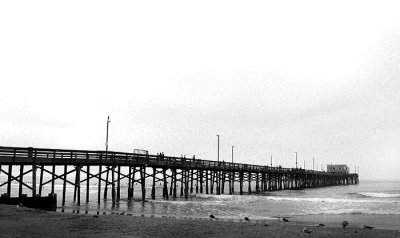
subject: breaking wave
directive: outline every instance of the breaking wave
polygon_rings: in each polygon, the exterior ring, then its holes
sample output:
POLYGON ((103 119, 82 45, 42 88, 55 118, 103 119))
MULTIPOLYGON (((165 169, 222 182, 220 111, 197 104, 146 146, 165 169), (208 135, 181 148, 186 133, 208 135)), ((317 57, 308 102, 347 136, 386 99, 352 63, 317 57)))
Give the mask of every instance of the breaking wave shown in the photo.
POLYGON ((294 201, 313 202, 317 202, 336 203, 399 203, 396 201, 390 201, 374 200, 370 200, 364 199, 366 200, 356 199, 352 199, 332 198, 309 198, 289 197, 284 197, 272 196, 267 198, 268 200, 283 201, 294 201))
POLYGON ((361 193, 357 193, 359 194, 366 197, 383 198, 400 198, 400 194, 396 193, 385 193, 369 192, 359 192, 361 193))

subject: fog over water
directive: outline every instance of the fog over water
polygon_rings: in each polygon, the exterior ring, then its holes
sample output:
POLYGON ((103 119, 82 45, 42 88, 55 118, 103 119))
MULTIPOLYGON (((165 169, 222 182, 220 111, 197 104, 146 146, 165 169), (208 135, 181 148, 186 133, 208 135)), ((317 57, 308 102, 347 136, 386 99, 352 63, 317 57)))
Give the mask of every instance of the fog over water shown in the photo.
POLYGON ((153 154, 160 152, 173 156, 185 156, 217 161, 217 135, 220 135, 220 160, 230 161, 234 146, 234 161, 261 165, 270 164, 271 154, 274 166, 295 167, 295 152, 298 152, 299 167, 312 168, 313 157, 315 161, 314 169, 326 168, 327 164, 347 164, 353 172, 358 166, 361 179, 399 179, 400 98, 400 18, 398 1, 341 1, 325 2, 311 0, 301 1, 202 1, 198 3, 178 0, 144 2, 72 1, 64 2, 42 1, 0 1, 0 112, 0 146, 6 146, 98 150, 105 150, 106 125, 107 115, 111 118, 109 133, 109 149, 128 153, 136 149, 144 149, 153 154))

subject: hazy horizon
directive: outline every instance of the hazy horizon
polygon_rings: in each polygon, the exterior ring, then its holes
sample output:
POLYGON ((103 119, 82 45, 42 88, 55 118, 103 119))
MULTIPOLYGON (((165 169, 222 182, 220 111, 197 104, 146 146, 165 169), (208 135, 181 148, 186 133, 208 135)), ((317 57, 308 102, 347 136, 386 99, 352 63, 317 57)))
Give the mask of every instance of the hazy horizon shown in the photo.
POLYGON ((278 1, 204 1, 200 2, 174 1, 133 2, 79 1, 57 2, 49 1, 0 2, 0 101, 0 146, 11 146, 95 150, 104 150, 107 116, 110 116, 109 150, 130 152, 134 149, 145 149, 153 153, 163 152, 167 155, 193 157, 211 160, 217 160, 217 135, 220 135, 220 160, 231 161, 231 146, 234 146, 234 162, 268 165, 273 154, 273 166, 295 167, 295 152, 298 152, 298 167, 312 168, 312 159, 315 158, 315 169, 328 164, 347 164, 352 172, 358 165, 361 179, 400 179, 399 147, 400 127, 400 16, 398 12, 400 5, 397 1, 278 1))

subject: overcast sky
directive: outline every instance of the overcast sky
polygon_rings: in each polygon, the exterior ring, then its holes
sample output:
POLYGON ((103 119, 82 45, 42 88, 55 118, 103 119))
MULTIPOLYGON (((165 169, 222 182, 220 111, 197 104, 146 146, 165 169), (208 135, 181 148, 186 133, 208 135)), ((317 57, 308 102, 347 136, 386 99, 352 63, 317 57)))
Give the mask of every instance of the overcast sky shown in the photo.
POLYGON ((193 157, 212 160, 217 160, 217 134, 220 134, 220 160, 231 161, 231 146, 234 146, 234 161, 243 163, 268 165, 273 154, 273 165, 295 167, 295 152, 298 152, 299 167, 312 168, 312 158, 315 157, 315 169, 330 163, 348 164, 352 172, 358 165, 361 178, 400 179, 400 2, 396 1, 206 1, 0 1, 0 146, 11 146, 98 150, 105 149, 106 120, 110 115, 109 150, 130 152, 135 148, 148 150, 152 153, 163 152, 167 155, 193 157))

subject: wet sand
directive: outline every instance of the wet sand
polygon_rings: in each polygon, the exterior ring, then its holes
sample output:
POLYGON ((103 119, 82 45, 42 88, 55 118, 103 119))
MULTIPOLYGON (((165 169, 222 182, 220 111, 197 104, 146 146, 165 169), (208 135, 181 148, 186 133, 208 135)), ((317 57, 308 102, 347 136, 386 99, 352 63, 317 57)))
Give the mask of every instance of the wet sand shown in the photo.
POLYGON ((4 205, 0 205, 0 237, 308 237, 400 237, 400 232, 397 230, 377 229, 367 230, 361 228, 359 224, 353 225, 351 220, 349 220, 350 225, 345 229, 341 228, 340 224, 336 224, 335 218, 340 220, 340 217, 335 217, 331 224, 321 227, 314 227, 317 222, 310 217, 299 217, 295 218, 290 222, 283 222, 279 220, 240 222, 225 221, 217 219, 192 219, 158 218, 111 214, 99 216, 67 213, 49 212, 29 208, 4 205), (312 230, 312 234, 306 234, 302 232, 304 226, 312 230))

